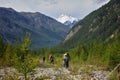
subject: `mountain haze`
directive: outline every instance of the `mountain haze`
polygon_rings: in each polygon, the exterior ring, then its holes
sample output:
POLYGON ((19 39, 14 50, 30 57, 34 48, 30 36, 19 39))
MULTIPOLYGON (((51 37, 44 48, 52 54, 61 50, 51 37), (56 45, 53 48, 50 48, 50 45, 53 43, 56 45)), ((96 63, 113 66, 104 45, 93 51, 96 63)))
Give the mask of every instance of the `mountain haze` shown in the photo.
POLYGON ((77 23, 70 31, 69 34, 68 34, 63 42, 63 45, 67 47, 73 47, 77 45, 83 44, 95 41, 101 41, 108 42, 115 38, 115 37, 120 38, 120 0, 111 0, 111 1, 97 10, 94 11, 88 15, 82 20, 77 23))
POLYGON ((67 33, 69 29, 68 27, 47 16, 38 12, 34 13, 28 12, 18 12, 14 10, 11 8, 6 8, 0 7, 0 36, 2 36, 5 41, 8 42, 12 42, 12 43, 16 42, 16 41, 21 39, 25 34, 27 32, 29 32, 31 35, 32 44, 32 48, 46 47, 50 47, 55 45, 59 43, 62 39, 63 40, 67 33))

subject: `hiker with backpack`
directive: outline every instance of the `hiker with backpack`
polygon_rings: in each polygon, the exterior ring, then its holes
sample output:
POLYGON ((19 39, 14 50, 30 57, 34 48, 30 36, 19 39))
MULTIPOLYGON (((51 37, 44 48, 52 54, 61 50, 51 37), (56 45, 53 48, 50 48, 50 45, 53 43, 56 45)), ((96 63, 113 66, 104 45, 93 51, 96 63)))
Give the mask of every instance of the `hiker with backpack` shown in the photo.
POLYGON ((50 62, 50 63, 54 63, 54 56, 52 55, 51 54, 49 58, 50 62))
POLYGON ((43 63, 45 62, 45 56, 42 57, 43 63))
POLYGON ((69 63, 70 57, 68 53, 66 53, 63 55, 64 67, 67 68, 69 67, 69 63))

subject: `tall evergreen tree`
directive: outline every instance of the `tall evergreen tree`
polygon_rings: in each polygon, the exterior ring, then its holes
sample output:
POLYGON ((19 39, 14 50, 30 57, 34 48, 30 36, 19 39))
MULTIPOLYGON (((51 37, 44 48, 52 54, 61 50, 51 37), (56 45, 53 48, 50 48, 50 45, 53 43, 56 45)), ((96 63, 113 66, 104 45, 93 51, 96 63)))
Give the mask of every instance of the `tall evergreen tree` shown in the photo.
POLYGON ((17 64, 17 69, 24 74, 25 80, 27 80, 28 79, 27 75, 28 73, 33 71, 34 66, 32 57, 30 53, 29 54, 31 41, 30 38, 30 33, 27 32, 25 37, 24 37, 22 42, 20 51, 21 53, 20 52, 20 57, 17 64))

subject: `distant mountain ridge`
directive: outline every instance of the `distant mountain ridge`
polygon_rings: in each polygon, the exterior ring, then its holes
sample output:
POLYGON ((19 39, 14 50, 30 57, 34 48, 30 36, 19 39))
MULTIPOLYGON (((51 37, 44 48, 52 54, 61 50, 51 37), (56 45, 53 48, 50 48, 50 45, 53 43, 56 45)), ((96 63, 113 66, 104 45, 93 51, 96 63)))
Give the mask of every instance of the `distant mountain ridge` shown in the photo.
POLYGON ((62 45, 66 47, 74 47, 81 44, 86 44, 92 42, 102 41, 105 42, 109 42, 116 38, 120 38, 120 0, 112 0, 109 2, 108 3, 97 10, 94 11, 88 15, 83 19, 81 20, 71 29, 63 42, 63 44, 62 45))
POLYGON ((31 35, 32 45, 33 48, 45 47, 49 47, 54 46, 60 42, 62 40, 63 40, 69 30, 70 29, 66 26, 56 21, 56 20, 38 12, 34 13, 26 12, 18 12, 11 8, 8 8, 0 7, 0 36, 2 36, 5 41, 8 42, 12 42, 12 43, 16 42, 16 41, 21 39, 25 34, 26 32, 30 32, 31 35))

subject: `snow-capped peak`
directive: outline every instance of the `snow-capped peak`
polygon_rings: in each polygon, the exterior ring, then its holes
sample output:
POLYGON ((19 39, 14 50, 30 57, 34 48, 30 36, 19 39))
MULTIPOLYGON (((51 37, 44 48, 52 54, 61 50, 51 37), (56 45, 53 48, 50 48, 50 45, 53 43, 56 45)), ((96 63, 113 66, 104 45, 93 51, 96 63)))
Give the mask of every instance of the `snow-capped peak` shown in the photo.
POLYGON ((73 23, 73 21, 78 21, 78 19, 71 16, 65 15, 64 14, 60 15, 57 19, 59 22, 64 23, 67 21, 71 21, 69 22, 73 23))

